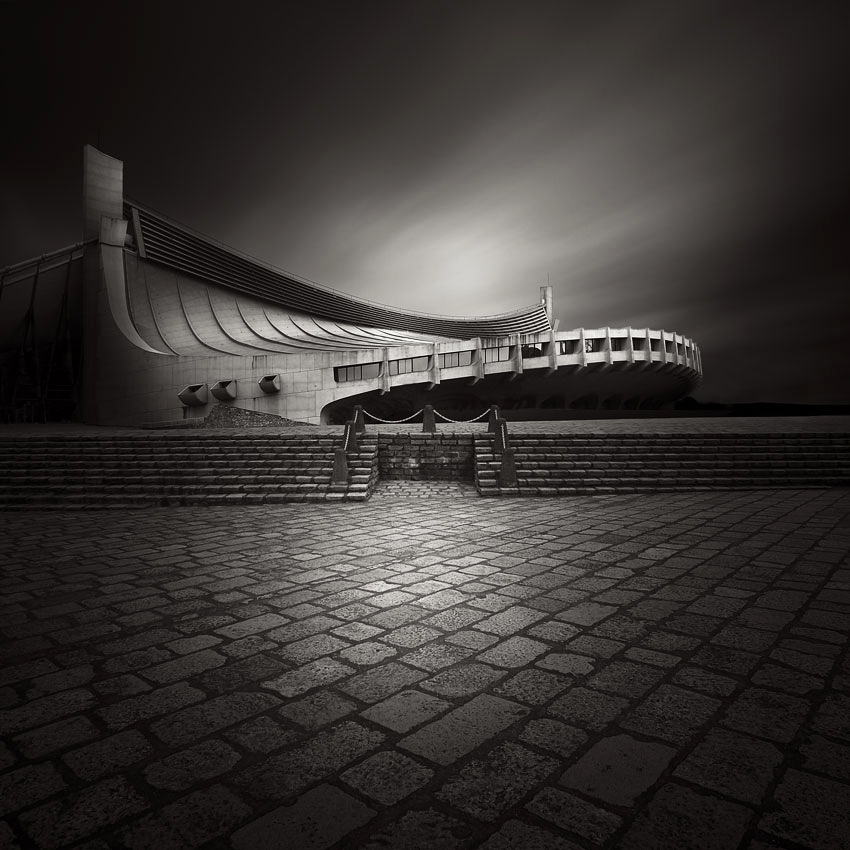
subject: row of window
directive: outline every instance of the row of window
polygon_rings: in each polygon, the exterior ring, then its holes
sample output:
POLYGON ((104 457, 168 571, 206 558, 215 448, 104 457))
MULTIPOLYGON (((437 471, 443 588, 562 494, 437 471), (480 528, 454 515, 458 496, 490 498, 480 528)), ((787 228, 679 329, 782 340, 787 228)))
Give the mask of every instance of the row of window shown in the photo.
POLYGON ((429 367, 429 356, 421 356, 419 357, 409 358, 389 361, 389 374, 392 375, 406 374, 414 372, 427 371, 429 367))
MULTIPOLYGON (((381 362, 375 362, 348 366, 335 367, 335 381, 344 382, 376 378, 381 375, 381 362)), ((389 375, 397 375, 427 371, 429 367, 429 356, 416 357, 389 361, 389 375)), ((472 363, 473 351, 452 352, 438 355, 439 368, 467 366, 472 363)), ((482 349, 485 363, 507 361, 511 359, 511 346, 499 346, 482 349)), ((584 349, 586 353, 603 352, 605 340, 601 338, 589 338, 584 340, 584 349)), ((581 340, 559 340, 559 354, 576 354, 581 340)), ((535 357, 542 356, 542 351, 538 347, 522 346, 523 357, 535 357)), ((626 340, 622 338, 611 338, 611 351, 624 351, 626 340)), ((634 351, 644 351, 646 342, 645 338, 633 338, 634 351)), ((660 351, 661 340, 651 339, 651 351, 660 351)), ((666 352, 670 354, 674 353, 674 342, 666 341, 666 352)), ((684 356, 685 352, 683 345, 677 345, 680 356, 684 356)))
POLYGON ((506 361, 510 359, 510 346, 500 346, 493 348, 484 348, 483 351, 485 363, 506 361))
MULTIPOLYGON (((381 373, 381 362, 375 362, 348 366, 335 367, 335 380, 340 383, 379 377, 381 373)), ((430 358, 426 356, 408 358, 389 361, 388 365, 391 376, 428 371, 430 358)), ((468 366, 472 363, 473 351, 451 352, 438 355, 439 368, 447 368, 468 366)), ((492 359, 509 359, 506 357, 493 357, 492 359)), ((492 351, 501 351, 501 349, 492 349, 492 351)))
POLYGON ((334 377, 337 382, 346 382, 376 378, 380 376, 381 362, 375 362, 346 366, 334 367, 334 377))
MULTIPOLYGON (((604 350, 605 338, 585 338, 584 343, 584 352, 589 353, 600 352, 604 350)), ((565 340, 559 342, 559 353, 563 355, 568 354, 574 354, 579 350, 580 340, 565 340)), ((627 339, 619 337, 611 337, 611 351, 621 351, 626 350, 627 339)), ((643 337, 632 339, 634 351, 646 351, 646 339, 643 337)), ((650 339, 651 351, 661 351, 661 339, 650 339)), ((665 343, 665 351, 670 354, 674 353, 674 342, 668 339, 665 343)), ((677 344, 679 356, 685 356, 685 347, 681 344, 677 344)))
POLYGON ((452 352, 439 355, 439 364, 441 368, 447 368, 471 365, 473 352, 468 350, 466 351, 452 352))

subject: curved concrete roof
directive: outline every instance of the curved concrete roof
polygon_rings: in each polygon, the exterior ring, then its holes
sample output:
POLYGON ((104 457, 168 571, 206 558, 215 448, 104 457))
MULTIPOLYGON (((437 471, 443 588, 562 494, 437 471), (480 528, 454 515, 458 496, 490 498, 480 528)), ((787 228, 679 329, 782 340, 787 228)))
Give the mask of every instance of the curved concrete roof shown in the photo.
POLYGON ((146 261, 131 255, 126 258, 126 292, 132 318, 139 335, 150 345, 163 352, 182 355, 207 356, 218 354, 253 355, 275 353, 296 353, 369 349, 412 344, 433 344, 447 338, 390 329, 357 326, 287 309, 268 300, 261 300, 226 287, 204 281, 168 268, 150 265, 146 261))
POLYGON ((302 314, 364 326, 461 339, 549 331, 550 321, 541 303, 510 313, 472 318, 437 316, 414 312, 407 312, 353 297, 300 280, 226 247, 134 202, 124 204, 124 212, 131 225, 142 258, 239 292, 269 301, 302 314))

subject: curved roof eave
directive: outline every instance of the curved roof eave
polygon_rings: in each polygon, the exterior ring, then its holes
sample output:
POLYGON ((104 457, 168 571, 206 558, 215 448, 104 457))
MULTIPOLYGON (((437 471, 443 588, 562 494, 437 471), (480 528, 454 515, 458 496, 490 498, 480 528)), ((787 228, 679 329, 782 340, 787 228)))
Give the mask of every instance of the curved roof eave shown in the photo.
POLYGON ((144 245, 144 259, 210 282, 295 310, 328 319, 373 327, 402 330, 460 339, 550 331, 550 323, 543 304, 538 304, 503 314, 469 318, 442 316, 400 310, 347 295, 288 274, 218 243, 134 202, 126 201, 125 213, 134 229, 137 221, 141 234, 135 234, 137 244, 144 245))

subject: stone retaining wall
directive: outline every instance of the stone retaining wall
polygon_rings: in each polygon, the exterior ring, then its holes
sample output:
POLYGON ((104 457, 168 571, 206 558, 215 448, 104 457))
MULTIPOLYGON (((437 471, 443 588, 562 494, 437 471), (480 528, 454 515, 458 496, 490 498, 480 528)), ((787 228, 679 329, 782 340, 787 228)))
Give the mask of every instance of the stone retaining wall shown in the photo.
POLYGON ((245 409, 226 404, 218 404, 213 406, 203 421, 203 427, 211 427, 218 428, 223 427, 236 428, 303 426, 308 424, 293 420, 277 415, 245 409))
POLYGON ((381 479, 473 481, 473 463, 474 449, 472 436, 456 434, 406 434, 400 433, 394 434, 378 433, 379 474, 381 479))

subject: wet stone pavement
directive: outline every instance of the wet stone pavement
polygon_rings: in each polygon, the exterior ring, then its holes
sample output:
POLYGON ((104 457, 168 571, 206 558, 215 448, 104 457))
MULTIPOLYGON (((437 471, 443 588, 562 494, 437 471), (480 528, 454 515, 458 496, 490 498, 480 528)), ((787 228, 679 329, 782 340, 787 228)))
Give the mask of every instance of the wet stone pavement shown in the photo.
POLYGON ((571 499, 482 500, 458 491, 386 485, 370 503, 1 515, 2 605, 0 621, 0 848, 171 850, 190 848, 404 850, 565 850, 607 848, 630 850, 842 850, 850 845, 850 490, 768 491, 647 494, 571 499))

